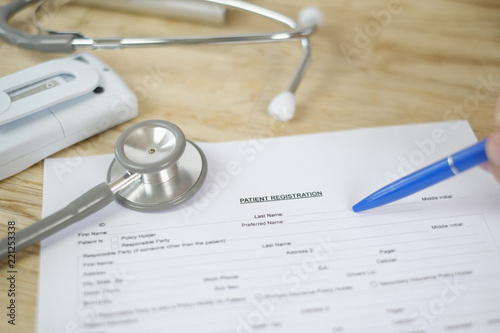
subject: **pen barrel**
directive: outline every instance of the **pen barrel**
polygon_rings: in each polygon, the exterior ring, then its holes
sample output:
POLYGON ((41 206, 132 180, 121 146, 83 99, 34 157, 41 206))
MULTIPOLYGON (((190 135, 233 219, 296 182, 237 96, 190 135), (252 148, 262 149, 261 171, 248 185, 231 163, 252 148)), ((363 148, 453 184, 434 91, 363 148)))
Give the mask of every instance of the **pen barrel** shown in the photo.
POLYGON ((451 156, 455 168, 460 172, 464 171, 487 161, 488 159, 486 154, 485 149, 486 140, 482 140, 482 141, 451 156))
POLYGON ((415 193, 473 167, 488 160, 486 155, 485 148, 486 141, 484 140, 474 145, 413 173, 406 176, 388 185, 373 193, 352 207, 355 212, 377 207, 400 199, 415 193))
POLYGON ((449 167, 447 159, 443 159, 416 172, 406 176, 395 182, 386 186, 387 193, 392 193, 391 197, 392 201, 408 196, 453 176, 455 175, 449 167))

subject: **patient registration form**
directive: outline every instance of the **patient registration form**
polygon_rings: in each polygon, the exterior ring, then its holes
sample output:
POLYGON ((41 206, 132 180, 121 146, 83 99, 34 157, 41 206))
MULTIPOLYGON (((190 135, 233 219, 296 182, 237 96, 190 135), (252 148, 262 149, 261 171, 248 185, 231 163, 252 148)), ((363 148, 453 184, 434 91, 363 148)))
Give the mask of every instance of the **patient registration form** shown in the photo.
MULTIPOLYGON (((457 121, 348 131, 223 143, 199 143, 208 158, 209 170, 206 182, 198 194, 188 202, 168 212, 144 213, 129 210, 116 203, 43 241, 40 272, 38 332, 86 332, 386 332, 500 332, 500 185, 486 172, 477 168, 389 205, 358 214, 351 212, 351 206, 371 192, 400 177, 474 143, 476 139, 468 124, 457 121)), ((49 214, 104 179, 112 155, 47 160, 45 166, 44 215, 49 214)))

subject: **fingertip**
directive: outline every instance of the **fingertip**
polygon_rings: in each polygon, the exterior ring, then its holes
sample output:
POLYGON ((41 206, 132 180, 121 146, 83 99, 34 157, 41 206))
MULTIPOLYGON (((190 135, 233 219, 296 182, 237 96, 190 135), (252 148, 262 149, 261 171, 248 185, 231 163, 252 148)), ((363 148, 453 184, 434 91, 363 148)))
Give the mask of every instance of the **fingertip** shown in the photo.
POLYGON ((489 171, 495 178, 499 183, 500 181, 500 166, 492 166, 490 163, 489 171))
POLYGON ((500 131, 497 131, 489 136, 486 143, 486 152, 488 159, 493 166, 493 167, 497 167, 500 168, 500 131))
POLYGON ((496 126, 500 128, 500 94, 499 96, 496 103, 495 110, 495 122, 496 126))
POLYGON ((487 172, 492 173, 492 168, 490 163, 488 162, 486 162, 481 164, 480 163, 479 168, 487 172))

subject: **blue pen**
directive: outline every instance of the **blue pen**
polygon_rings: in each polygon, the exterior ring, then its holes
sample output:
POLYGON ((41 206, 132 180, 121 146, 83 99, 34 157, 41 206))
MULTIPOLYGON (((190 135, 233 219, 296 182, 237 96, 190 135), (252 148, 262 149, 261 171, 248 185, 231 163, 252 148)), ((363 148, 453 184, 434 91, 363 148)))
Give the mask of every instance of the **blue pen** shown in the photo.
POLYGON ((374 208, 398 200, 460 173, 470 168, 487 161, 485 149, 486 140, 482 140, 476 144, 439 161, 433 164, 406 176, 380 189, 359 202, 352 207, 353 211, 358 212, 374 208))

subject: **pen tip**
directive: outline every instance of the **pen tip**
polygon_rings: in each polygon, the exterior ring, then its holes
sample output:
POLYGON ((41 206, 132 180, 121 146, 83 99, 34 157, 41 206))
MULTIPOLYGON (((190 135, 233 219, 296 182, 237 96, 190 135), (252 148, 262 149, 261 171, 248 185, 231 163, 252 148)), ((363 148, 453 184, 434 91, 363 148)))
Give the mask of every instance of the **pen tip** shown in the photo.
POLYGON ((353 212, 357 213, 360 212, 368 210, 379 206, 376 201, 377 200, 373 200, 373 196, 369 196, 360 201, 354 205, 352 207, 353 212))
POLYGON ((359 204, 355 204, 352 208, 353 212, 360 212, 364 210, 362 206, 358 203, 359 204))

